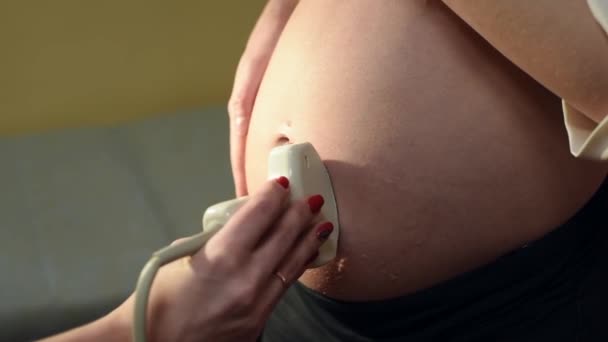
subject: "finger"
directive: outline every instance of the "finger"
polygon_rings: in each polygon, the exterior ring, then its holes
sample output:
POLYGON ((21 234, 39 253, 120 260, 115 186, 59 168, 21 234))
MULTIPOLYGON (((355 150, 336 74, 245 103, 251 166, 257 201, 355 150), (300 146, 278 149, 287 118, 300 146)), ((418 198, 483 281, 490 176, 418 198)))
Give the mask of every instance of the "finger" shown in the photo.
POLYGON ((306 201, 298 201, 292 204, 290 207, 276 223, 271 232, 255 253, 254 257, 256 265, 262 265, 255 271, 264 277, 276 270, 282 260, 294 246, 304 233, 310 229, 313 217, 319 212, 323 204, 323 197, 319 195, 310 196, 306 201))
POLYGON ((327 239, 333 230, 333 223, 326 221, 318 224, 302 238, 302 241, 296 244, 292 251, 283 259, 277 270, 281 272, 286 278, 290 282, 297 280, 306 269, 309 264, 316 258, 319 248, 327 239))
POLYGON ((265 285, 262 290, 257 303, 259 312, 258 314, 262 317, 269 317, 273 310, 285 293, 289 287, 289 285, 282 282, 282 279, 275 274, 271 274, 266 277, 265 285))
POLYGON ((228 221, 226 225, 209 242, 209 244, 213 243, 229 251, 252 251, 259 241, 268 231, 273 224, 280 216, 285 209, 285 205, 287 201, 289 192, 285 176, 278 179, 267 181, 258 192, 253 195, 228 221))
POLYGON ((333 230, 333 226, 330 222, 326 221, 318 224, 312 229, 307 232, 283 261, 276 271, 267 276, 267 290, 260 296, 260 305, 263 307, 274 307, 284 293, 303 273, 311 262, 317 257, 319 248, 327 239, 333 230), (286 282, 284 284, 280 276, 285 278, 286 282))

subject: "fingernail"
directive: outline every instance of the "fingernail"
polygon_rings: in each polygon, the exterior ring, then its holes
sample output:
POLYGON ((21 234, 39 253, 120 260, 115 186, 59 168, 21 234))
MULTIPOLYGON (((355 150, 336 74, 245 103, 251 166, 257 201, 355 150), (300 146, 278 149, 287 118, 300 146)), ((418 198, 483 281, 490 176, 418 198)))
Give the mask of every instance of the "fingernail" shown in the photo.
POLYGON ((278 182, 283 188, 287 189, 289 186, 289 181, 287 177, 282 176, 276 179, 277 184, 278 182))
POLYGON ((322 241, 327 239, 332 232, 334 227, 332 223, 330 222, 325 222, 318 227, 316 233, 318 239, 322 241))
POLYGON ((309 197, 307 201, 310 208, 311 212, 315 214, 319 212, 324 203, 324 198, 320 195, 314 195, 310 197, 309 197))
POLYGON ((307 263, 308 264, 312 263, 319 255, 319 253, 317 250, 310 258, 307 263))

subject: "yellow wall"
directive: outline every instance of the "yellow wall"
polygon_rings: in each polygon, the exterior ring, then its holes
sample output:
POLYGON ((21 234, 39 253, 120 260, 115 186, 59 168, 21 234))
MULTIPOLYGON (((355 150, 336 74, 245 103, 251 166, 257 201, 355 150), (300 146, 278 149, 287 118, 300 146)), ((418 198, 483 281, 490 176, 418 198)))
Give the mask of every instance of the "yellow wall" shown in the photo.
POLYGON ((229 95, 235 68, 249 33, 265 1, 261 0, 183 0, 148 1, 124 0, 39 0, 35 1, 3 0, 0 4, 0 134, 13 134, 65 127, 105 124, 212 104, 224 105, 229 95))

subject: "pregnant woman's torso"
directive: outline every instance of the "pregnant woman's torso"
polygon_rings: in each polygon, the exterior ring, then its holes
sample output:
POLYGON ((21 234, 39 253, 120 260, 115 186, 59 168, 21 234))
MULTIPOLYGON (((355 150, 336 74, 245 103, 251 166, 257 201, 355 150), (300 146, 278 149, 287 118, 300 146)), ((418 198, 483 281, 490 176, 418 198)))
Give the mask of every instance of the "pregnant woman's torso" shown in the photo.
POLYGON ((321 155, 332 177, 340 213, 341 233, 338 258, 322 268, 307 271, 300 280, 307 286, 339 299, 360 300, 388 298, 421 289, 491 261, 497 257, 545 234, 569 218, 591 197, 606 173, 606 167, 571 157, 560 111, 559 100, 504 59, 439 3, 434 1, 307 0, 300 2, 281 36, 258 93, 247 142, 246 163, 249 192, 254 191, 266 178, 267 155, 272 147, 282 143, 310 141, 321 155))

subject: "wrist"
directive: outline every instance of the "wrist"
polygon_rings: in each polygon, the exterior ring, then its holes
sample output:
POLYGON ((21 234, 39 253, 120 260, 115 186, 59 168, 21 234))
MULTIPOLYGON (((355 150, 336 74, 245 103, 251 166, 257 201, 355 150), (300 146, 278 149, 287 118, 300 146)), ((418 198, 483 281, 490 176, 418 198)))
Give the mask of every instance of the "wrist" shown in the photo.
POLYGON ((100 323, 104 326, 104 330, 108 331, 112 341, 131 341, 132 335, 130 320, 128 313, 123 310, 124 304, 118 308, 114 310, 99 320, 103 321, 100 323))

